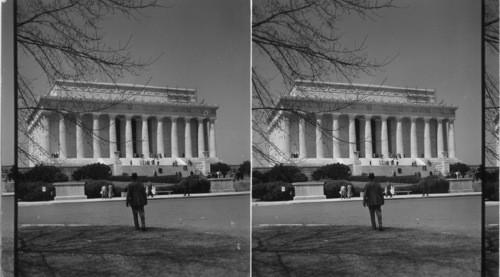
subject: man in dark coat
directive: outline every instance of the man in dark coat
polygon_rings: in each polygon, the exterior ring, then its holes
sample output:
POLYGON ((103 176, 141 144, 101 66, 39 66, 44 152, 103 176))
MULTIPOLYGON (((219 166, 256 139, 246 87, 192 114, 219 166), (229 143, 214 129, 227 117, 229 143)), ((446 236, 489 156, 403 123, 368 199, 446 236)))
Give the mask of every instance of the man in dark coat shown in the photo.
POLYGON ((376 230, 375 213, 378 219, 379 225, 379 231, 383 231, 382 220, 382 214, 381 207, 384 203, 383 191, 379 182, 374 182, 374 174, 370 172, 369 177, 369 182, 365 185, 364 190, 363 205, 365 208, 368 204, 372 226, 373 229, 376 230))
POLYGON ((145 221, 145 217, 144 206, 147 205, 147 197, 146 193, 145 188, 142 182, 137 182, 137 174, 133 172, 132 177, 133 182, 129 184, 127 188, 126 204, 127 208, 130 204, 131 210, 132 208, 134 222, 136 229, 139 230, 138 213, 140 217, 142 224, 142 230, 146 232, 145 221))

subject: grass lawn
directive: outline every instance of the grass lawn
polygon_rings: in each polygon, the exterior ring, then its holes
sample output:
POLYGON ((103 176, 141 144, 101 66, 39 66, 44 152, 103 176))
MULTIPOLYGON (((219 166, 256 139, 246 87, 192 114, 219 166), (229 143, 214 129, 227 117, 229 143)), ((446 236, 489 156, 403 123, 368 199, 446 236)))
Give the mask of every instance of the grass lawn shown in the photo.
POLYGON ((368 226, 280 226, 278 227, 254 227, 253 231, 252 258, 253 256, 252 270, 253 276, 479 276, 481 271, 481 242, 480 238, 457 235, 441 232, 432 232, 419 229, 387 228, 383 232, 373 230, 368 226))
POLYGON ((250 247, 248 239, 213 233, 203 232, 194 232, 178 229, 150 228, 146 232, 138 231, 129 226, 81 226, 77 227, 25 227, 19 228, 19 270, 20 276, 174 276, 249 276, 250 247))
POLYGON ((485 271, 485 276, 500 276, 499 273, 499 226, 491 226, 485 227, 485 268, 484 273, 485 271))

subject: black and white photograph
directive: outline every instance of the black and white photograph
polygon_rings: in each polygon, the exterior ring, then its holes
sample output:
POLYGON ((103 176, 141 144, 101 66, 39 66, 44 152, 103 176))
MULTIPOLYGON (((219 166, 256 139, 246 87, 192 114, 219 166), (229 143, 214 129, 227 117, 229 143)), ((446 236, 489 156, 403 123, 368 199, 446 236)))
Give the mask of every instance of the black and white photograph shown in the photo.
POLYGON ((479 276, 499 276, 499 189, 500 141, 498 0, 204 0, 1 0, 0 5, 0 276, 479 276))
MULTIPOLYGON (((482 179, 486 177, 482 170, 482 118, 481 3, 477 1, 281 1, 253 1, 252 18, 252 257, 252 273, 256 276, 480 276, 482 271, 482 179)), ((496 242, 496 260, 498 260, 498 227, 498 202, 490 201, 486 225, 493 226, 491 240, 496 242)), ((498 34, 493 47, 491 66, 498 71, 498 34)), ((492 118, 498 123, 498 91, 495 87, 490 104, 496 109, 492 118)), ((495 180, 498 194, 498 166, 489 164, 488 178, 495 180)), ((492 1, 490 8, 494 15, 499 6, 492 1)), ((491 82, 498 83, 496 73, 491 82)))
POLYGON ((44 1, 10 1, 5 8, 16 9, 15 27, 11 25, 11 40, 15 31, 17 62, 15 87, 17 98, 17 164, 7 162, 2 166, 7 181, 9 194, 16 193, 7 202, 17 204, 17 227, 15 243, 15 268, 7 264, 5 273, 21 276, 248 276, 250 265, 250 17, 251 10, 249 1, 128 1, 44 1))

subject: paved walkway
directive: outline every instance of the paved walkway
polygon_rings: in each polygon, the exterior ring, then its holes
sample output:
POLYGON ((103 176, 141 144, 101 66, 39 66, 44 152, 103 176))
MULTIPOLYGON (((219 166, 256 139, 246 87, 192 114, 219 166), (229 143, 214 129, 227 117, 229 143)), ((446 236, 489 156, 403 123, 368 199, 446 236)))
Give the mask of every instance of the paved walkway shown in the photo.
MULTIPOLYGON (((189 196, 183 196, 183 194, 159 195, 152 197, 148 197, 148 201, 151 201, 165 199, 195 198, 218 197, 232 196, 245 195, 250 195, 250 192, 227 192, 223 193, 200 193, 192 194, 189 196)), ((115 197, 111 199, 105 198, 107 199, 97 198, 88 199, 68 200, 60 200, 32 202, 21 202, 23 201, 18 202, 18 206, 28 206, 49 205, 53 204, 74 203, 102 202, 125 201, 125 197, 115 197)))
MULTIPOLYGON (((329 199, 302 200, 294 201, 278 201, 274 202, 260 201, 253 201, 251 206, 265 206, 288 205, 298 204, 313 203, 322 203, 337 202, 341 202, 362 201, 362 197, 352 197, 354 198, 346 199, 337 198, 329 199)), ((443 193, 429 194, 429 196, 423 196, 419 194, 400 195, 396 195, 392 197, 385 197, 385 200, 411 199, 434 198, 452 197, 473 196, 480 196, 482 192, 470 192, 468 193, 443 193)), ((495 205, 493 204, 486 204, 489 205, 495 205)))

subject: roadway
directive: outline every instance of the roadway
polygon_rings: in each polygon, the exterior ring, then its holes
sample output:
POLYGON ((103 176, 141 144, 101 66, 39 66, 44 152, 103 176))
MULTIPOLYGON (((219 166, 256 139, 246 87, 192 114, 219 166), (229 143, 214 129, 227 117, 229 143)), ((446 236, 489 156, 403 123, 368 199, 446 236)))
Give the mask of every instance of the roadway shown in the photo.
MULTIPOLYGON (((462 234, 477 237, 481 237, 481 194, 450 197, 442 197, 392 198, 386 199, 385 204, 382 208, 383 216, 384 227, 419 228, 453 234, 462 234)), ((260 226, 286 224, 302 224, 355 225, 362 225, 371 226, 368 209, 363 207, 360 199, 333 201, 309 202, 281 205, 261 205, 255 202, 252 208, 253 217, 252 226, 260 226)), ((488 209, 488 221, 493 221, 495 209, 488 209)), ((498 206, 496 206, 496 219, 498 224, 498 206)))

